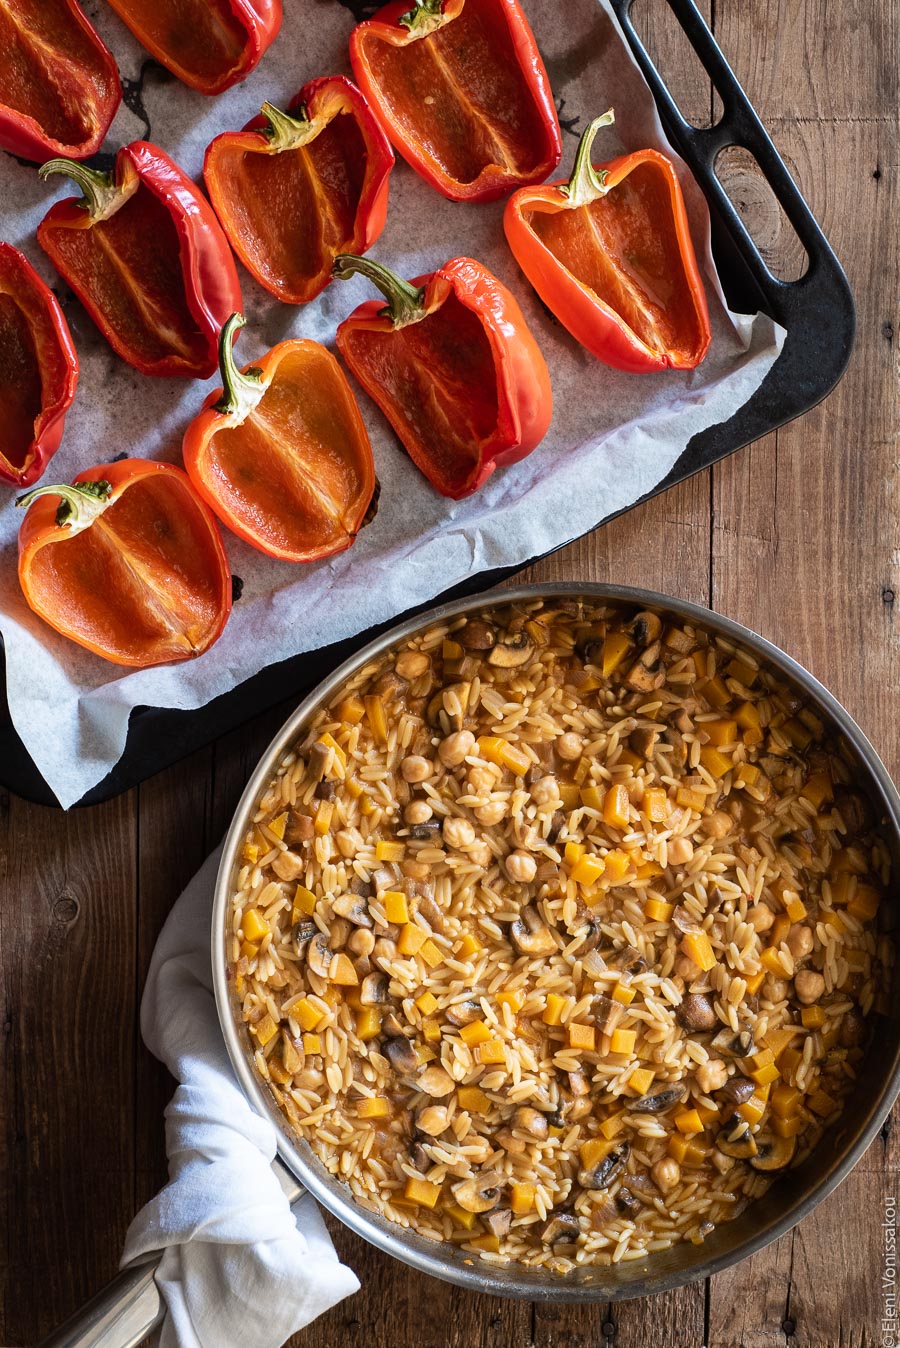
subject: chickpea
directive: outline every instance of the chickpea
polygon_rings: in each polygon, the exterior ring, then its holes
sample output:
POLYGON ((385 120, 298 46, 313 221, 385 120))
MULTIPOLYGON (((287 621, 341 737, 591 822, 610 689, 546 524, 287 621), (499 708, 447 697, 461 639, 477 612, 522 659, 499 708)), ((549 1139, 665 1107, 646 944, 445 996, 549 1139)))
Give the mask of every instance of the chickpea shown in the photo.
POLYGON ((410 879, 423 881, 428 880, 431 876, 431 868, 429 864, 419 861, 414 858, 406 858, 401 864, 401 869, 404 875, 410 879))
POLYGON ((431 819, 433 812, 432 807, 428 801, 424 800, 413 800, 406 808, 404 812, 404 819, 407 824, 415 825, 424 823, 431 819))
POLYGON ((465 1149, 466 1159, 472 1164, 477 1165, 486 1161, 490 1155, 493 1149, 489 1141, 475 1133, 470 1133, 461 1139, 460 1146, 465 1149))
POLYGON ((468 848, 475 840, 476 835, 474 825, 467 819, 456 817, 447 817, 443 823, 443 839, 448 846, 454 848, 468 848))
POLYGON ((723 811, 716 811, 703 820, 701 826, 703 830, 709 838, 718 839, 725 838, 734 826, 731 816, 723 811))
POLYGON ((531 787, 530 792, 532 799, 539 807, 553 805, 559 800, 559 792, 557 778, 552 774, 548 774, 538 779, 531 787))
POLYGON ((509 879, 515 883, 529 883, 534 879, 537 869, 537 864, 533 856, 522 850, 516 850, 509 854, 505 862, 505 868, 509 879))
POLYGON ((726 1174, 735 1165, 735 1161, 730 1157, 721 1152, 719 1149, 714 1147, 712 1150, 711 1161, 714 1167, 721 1173, 726 1174))
POLYGON ((433 775, 434 767, 431 761, 419 755, 407 755, 400 764, 401 773, 405 781, 409 783, 419 783, 433 775))
POLYGON ((680 1164, 672 1158, 666 1157, 654 1164, 650 1172, 654 1182, 663 1194, 667 1193, 679 1183, 681 1176, 680 1164))
POLYGON ((580 736, 573 732, 566 732, 557 739, 555 743, 556 753, 565 761, 576 761, 582 756, 584 741, 580 736))
POLYGON ((476 865, 484 869, 490 866, 493 859, 493 854, 489 845, 485 842, 477 839, 467 850, 468 858, 476 865))
POLYGON ((700 1090, 705 1094, 720 1089, 727 1081, 728 1073, 724 1062, 720 1059, 710 1059, 705 1063, 698 1066, 695 1072, 695 1079, 700 1090))
POLYGON ((399 655, 395 663, 395 671, 400 676, 411 681, 420 677, 430 668, 430 658, 422 652, 416 651, 405 651, 399 655))
POLYGON ((475 738, 471 731, 463 730, 451 734, 442 740, 439 746, 438 752, 441 762, 448 767, 454 767, 460 765, 465 760, 466 756, 472 753, 475 745, 475 738))
POLYGON ((699 966, 689 957, 680 952, 675 961, 674 972, 679 976, 684 979, 686 983, 690 983, 699 977, 701 971, 699 966))
POLYGON ((800 970, 794 978, 794 987, 797 998, 803 1005, 813 1005, 825 992, 826 982, 822 974, 812 970, 800 970))
POLYGON ((491 801, 483 806, 476 808, 475 813, 476 819, 485 826, 492 826, 498 824, 505 816, 507 812, 507 803, 500 801, 491 801))
POLYGON ((670 865, 681 865, 691 860, 694 852, 693 844, 689 839, 682 837, 671 838, 667 845, 667 859, 670 865))
POLYGON ((759 935, 772 928, 775 918, 774 912, 763 903, 757 903, 748 910, 747 921, 759 935))
POLYGON ((349 937, 347 943, 348 948, 355 956, 366 957, 372 953, 375 945, 375 937, 370 929, 363 927, 359 927, 349 937))
POLYGON ((788 996, 789 986, 785 979, 770 974, 766 979, 763 985, 763 992, 766 999, 771 1002, 779 1002, 783 1000, 788 996))
POLYGON ((432 1137, 436 1137, 443 1133, 449 1125, 449 1114, 447 1108, 443 1106, 428 1106, 420 1111, 416 1117, 416 1126, 419 1131, 432 1137))
POLYGON ((355 856, 357 851, 362 843, 362 839, 357 830, 353 829, 342 829, 334 836, 340 854, 347 859, 355 856))
POLYGON ((787 946, 795 960, 802 959, 812 951, 814 944, 814 935, 812 929, 807 925, 802 924, 793 926, 787 937, 787 946))
POLYGON ((470 768, 467 775, 467 785, 469 793, 476 795, 486 795, 493 791, 497 779, 496 775, 491 769, 479 766, 470 768))

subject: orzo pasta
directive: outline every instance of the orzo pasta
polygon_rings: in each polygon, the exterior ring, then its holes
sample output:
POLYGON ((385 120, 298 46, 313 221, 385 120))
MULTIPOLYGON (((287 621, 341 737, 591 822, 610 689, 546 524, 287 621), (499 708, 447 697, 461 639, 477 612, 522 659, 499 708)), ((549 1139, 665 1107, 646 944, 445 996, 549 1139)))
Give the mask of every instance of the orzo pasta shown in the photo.
POLYGON ((363 1205, 429 1238, 452 1242, 485 1259, 555 1268, 642 1258, 681 1239, 701 1241, 715 1224, 733 1218, 785 1168, 802 1158, 839 1114, 863 1053, 870 1018, 883 1009, 891 942, 878 932, 877 911, 889 877, 887 850, 832 733, 787 682, 718 635, 611 604, 566 599, 515 603, 440 625, 369 664, 317 715, 304 740, 282 759, 246 838, 232 909, 231 972, 259 1071, 293 1128, 363 1205))

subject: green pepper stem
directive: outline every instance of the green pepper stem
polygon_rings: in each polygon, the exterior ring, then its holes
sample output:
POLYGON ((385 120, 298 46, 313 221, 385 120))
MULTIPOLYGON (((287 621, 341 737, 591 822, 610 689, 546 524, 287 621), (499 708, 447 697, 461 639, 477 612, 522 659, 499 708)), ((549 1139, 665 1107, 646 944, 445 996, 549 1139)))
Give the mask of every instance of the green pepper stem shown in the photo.
POLYGON ((425 317, 424 299, 425 288, 415 286, 399 277, 385 266, 368 258, 347 254, 337 255, 331 271, 335 279, 346 280, 357 274, 363 275, 377 287, 389 302, 381 313, 390 318, 395 330, 417 322, 425 317))
POLYGON ((296 111, 299 115, 293 116, 283 111, 271 103, 267 101, 262 104, 261 113, 268 123, 264 132, 273 150, 278 153, 299 147, 308 142, 316 134, 314 125, 306 115, 305 105, 296 111))
POLYGON ((587 205, 605 195, 610 190, 606 185, 607 171, 594 169, 592 162, 592 153, 594 141, 599 130, 614 123, 614 111, 610 109, 590 123, 581 137, 572 174, 567 185, 561 189, 569 198, 571 204, 576 207, 587 205))
POLYGON ((223 394, 214 405, 214 410, 224 415, 236 418, 241 423, 258 404, 264 395, 265 387, 262 381, 262 371, 257 368, 251 368, 244 372, 239 371, 234 358, 233 341, 235 333, 245 326, 246 320, 243 314, 235 312, 230 316, 220 331, 218 347, 220 371, 223 383, 223 394))
POLYGON ((445 21, 442 10, 443 0, 417 0, 410 10, 399 17, 398 24, 407 28, 413 38, 418 39, 428 35, 442 26, 445 21))
POLYGON ((73 180, 82 191, 81 203, 88 211, 92 219, 96 221, 108 218, 122 205, 125 198, 123 191, 116 183, 112 174, 89 168, 83 164, 62 158, 56 158, 48 161, 39 168, 39 176, 43 181, 55 174, 63 175, 73 180))
POLYGON ((109 481, 103 479, 69 485, 65 484, 38 487, 17 498, 16 506, 26 510, 34 501, 43 496, 55 496, 61 498, 55 519, 58 527, 67 526, 73 536, 90 526, 108 508, 112 487, 109 481))

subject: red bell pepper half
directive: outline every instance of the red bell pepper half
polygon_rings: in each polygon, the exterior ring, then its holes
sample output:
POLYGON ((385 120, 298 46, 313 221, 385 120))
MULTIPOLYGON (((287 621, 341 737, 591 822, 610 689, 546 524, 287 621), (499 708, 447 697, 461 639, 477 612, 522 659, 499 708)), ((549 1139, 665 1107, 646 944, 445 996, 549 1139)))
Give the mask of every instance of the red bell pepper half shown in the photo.
POLYGON ((36 231, 39 242, 118 355, 144 374, 209 378, 218 366, 218 333, 230 314, 241 307, 240 287, 233 256, 211 206, 183 171, 156 146, 140 140, 119 150, 113 174, 106 174, 66 160, 51 160, 40 169, 42 178, 57 173, 70 177, 83 189, 83 198, 67 198, 52 206, 36 231))
POLYGON ((82 160, 98 151, 122 98, 116 62, 74 0, 5 0, 0 6, 0 149, 40 163, 53 154, 82 160))
POLYGON ((75 396, 79 367, 67 322, 54 295, 18 250, 0 241, 0 481, 17 486, 28 486, 38 480, 61 441, 65 416, 75 396))
POLYGON ((351 62, 356 80, 398 151, 428 183, 451 200, 489 201, 519 186, 544 180, 561 158, 561 137, 557 113, 544 64, 519 0, 414 0, 401 0, 387 5, 353 30, 350 46, 351 62))
POLYGON ((314 80, 303 87, 284 113, 268 102, 242 132, 227 132, 215 138, 207 149, 203 171, 207 190, 234 251, 256 280, 284 303, 299 304, 313 299, 330 281, 334 258, 341 252, 366 253, 381 234, 386 218, 390 172, 395 161, 390 145, 359 90, 347 79, 340 76, 314 80))
POLYGON ((389 302, 370 301, 361 305, 337 328, 337 348, 359 382, 385 415, 415 464, 443 496, 459 499, 475 492, 496 469, 524 458, 539 444, 548 430, 552 414, 552 392, 546 363, 514 297, 482 264, 469 258, 455 258, 431 274, 408 283, 371 259, 343 255, 336 260, 334 274, 340 280, 361 273, 374 283, 389 302))
POLYGON ((282 0, 108 0, 112 7, 142 45, 163 65, 191 88, 208 95, 217 94, 246 78, 255 67, 278 33, 282 20, 282 0))
POLYGON ((611 111, 594 120, 583 135, 570 181, 522 189, 509 198, 503 225, 513 255, 543 301, 581 344, 609 366, 634 373, 693 368, 703 360, 711 340, 706 298, 696 260, 680 185, 671 160, 654 149, 642 149, 596 167, 591 162, 592 146, 598 130, 614 121, 611 111))

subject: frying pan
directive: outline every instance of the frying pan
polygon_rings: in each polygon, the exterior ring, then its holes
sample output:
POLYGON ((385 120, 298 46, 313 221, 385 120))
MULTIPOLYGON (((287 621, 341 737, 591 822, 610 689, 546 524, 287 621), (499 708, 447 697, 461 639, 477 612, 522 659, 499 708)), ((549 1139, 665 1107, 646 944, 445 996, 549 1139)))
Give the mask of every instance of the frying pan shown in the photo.
MULTIPOLYGON (((745 648, 778 673, 814 706, 842 747, 883 828, 895 875, 900 875, 900 797, 877 754, 856 723, 824 687, 788 655, 739 624, 696 605, 646 590, 587 583, 524 586, 447 604, 394 627, 344 663, 299 705, 268 747, 246 787, 225 840, 212 912, 211 953, 214 987, 221 1028, 237 1079, 255 1110, 272 1121, 277 1133, 279 1159, 274 1163, 291 1202, 306 1190, 359 1236, 418 1271, 475 1291, 536 1301, 587 1302, 627 1299, 663 1292, 716 1273, 763 1248, 804 1218, 841 1182, 878 1133, 900 1089, 900 1003, 892 996, 840 1119, 803 1163, 788 1172, 734 1221, 722 1224, 699 1246, 683 1243, 640 1260, 604 1268, 582 1266, 565 1276, 519 1265, 490 1266, 452 1245, 431 1243, 357 1204, 347 1187, 329 1173, 283 1117, 253 1066, 252 1052, 228 976, 226 950, 230 905, 246 831, 282 754, 301 737, 308 721, 359 668, 392 647, 443 620, 517 600, 578 598, 658 612, 665 618, 693 624, 745 648)), ((128 1269, 44 1343, 51 1348, 133 1348, 158 1323, 162 1313, 154 1278, 155 1259, 128 1269)))

